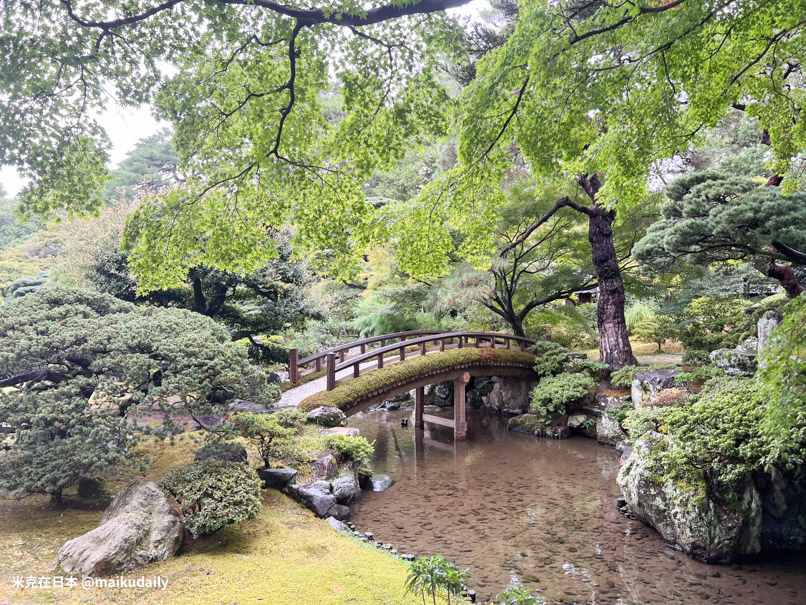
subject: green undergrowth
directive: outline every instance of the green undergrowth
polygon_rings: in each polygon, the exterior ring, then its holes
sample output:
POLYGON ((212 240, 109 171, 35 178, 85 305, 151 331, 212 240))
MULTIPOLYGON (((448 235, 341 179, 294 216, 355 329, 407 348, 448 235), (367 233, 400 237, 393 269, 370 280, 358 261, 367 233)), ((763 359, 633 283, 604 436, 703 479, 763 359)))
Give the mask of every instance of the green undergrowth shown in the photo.
POLYGON ((332 391, 322 391, 303 400, 298 407, 305 412, 321 406, 329 406, 345 409, 357 400, 378 389, 383 389, 403 380, 409 380, 431 372, 449 369, 457 365, 467 363, 504 362, 529 364, 530 368, 536 357, 530 353, 505 349, 475 348, 462 348, 413 358, 377 369, 340 384, 332 391))

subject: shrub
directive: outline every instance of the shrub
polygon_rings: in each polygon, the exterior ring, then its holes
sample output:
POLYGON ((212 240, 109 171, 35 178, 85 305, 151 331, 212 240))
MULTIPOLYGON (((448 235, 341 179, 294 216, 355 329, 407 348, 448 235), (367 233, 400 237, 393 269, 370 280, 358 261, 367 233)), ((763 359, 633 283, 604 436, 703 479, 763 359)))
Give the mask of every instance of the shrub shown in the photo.
POLYGON ((579 402, 593 391, 596 385, 593 379, 583 374, 563 374, 555 376, 549 376, 542 379, 532 393, 532 409, 540 416, 544 422, 548 422, 552 414, 567 412, 571 406, 579 402))
POLYGON ((134 458, 133 445, 146 428, 132 420, 139 414, 162 413, 163 434, 178 430, 173 420, 178 413, 209 414, 232 397, 250 397, 265 401, 266 376, 251 365, 243 349, 233 344, 227 330, 201 314, 182 310, 139 307, 105 294, 55 286, 8 301, 0 309, 0 372, 5 388, 0 393, 0 423, 14 430, 0 455, 0 487, 20 494, 49 493, 59 503, 62 491, 82 479, 96 478, 111 470, 117 470, 134 458))
POLYGON ((176 501, 185 526, 194 538, 210 534, 227 525, 240 522, 257 517, 262 509, 261 494, 261 482, 256 473, 245 464, 231 462, 206 461, 198 462, 172 470, 160 481, 160 485, 167 494, 176 501))
POLYGON ((689 386, 692 384, 701 384, 706 382, 711 379, 724 376, 724 372, 716 366, 708 364, 700 366, 689 372, 684 372, 678 375, 675 379, 675 384, 679 386, 689 386))
POLYGON ((306 420, 306 414, 300 410, 294 407, 279 410, 271 415, 271 419, 281 426, 287 428, 293 428, 300 429, 306 420))
POLYGON ((648 398, 645 405, 649 407, 666 407, 680 404, 684 400, 686 393, 683 389, 665 389, 656 393, 654 399, 654 400, 648 398))
POLYGON ((542 605, 545 601, 532 594, 531 589, 520 585, 514 585, 510 584, 504 592, 498 594, 495 598, 496 605, 542 605))
POLYGON ((356 437, 338 434, 325 436, 325 443, 328 448, 334 450, 342 462, 353 461, 365 466, 368 466, 374 453, 374 445, 365 438, 358 436, 356 437))
POLYGON ((270 467, 272 459, 279 461, 283 460, 287 457, 291 450, 290 440, 299 433, 298 426, 284 426, 283 423, 287 423, 294 418, 276 417, 278 412, 270 415, 262 414, 239 413, 232 416, 230 420, 242 436, 246 438, 257 447, 266 467, 270 467))
POLYGON ((469 580, 469 569, 461 570, 438 554, 431 557, 422 557, 410 564, 410 572, 405 583, 405 589, 406 595, 410 592, 416 595, 422 595, 424 603, 426 594, 430 595, 434 604, 436 604, 436 594, 441 591, 446 593, 450 604, 452 596, 457 596, 461 594, 463 587, 469 580))
POLYGON ((611 407, 606 409, 606 413, 613 417, 619 424, 623 426, 626 418, 635 408, 631 402, 625 402, 619 405, 611 407))
POLYGON ((665 315, 655 315, 643 319, 636 324, 632 330, 632 334, 642 341, 656 343, 658 346, 657 352, 661 352, 663 343, 677 334, 677 328, 672 317, 665 315))
POLYGON ((534 370, 541 376, 548 376, 556 374, 561 371, 562 363, 568 359, 568 350, 559 344, 549 341, 538 341, 529 349, 539 355, 535 360, 534 370))
POLYGON ((668 427, 666 417, 668 412, 668 408, 658 407, 645 407, 641 408, 635 408, 627 413, 623 422, 623 426, 633 442, 643 435, 650 431, 664 433, 668 432, 668 427))

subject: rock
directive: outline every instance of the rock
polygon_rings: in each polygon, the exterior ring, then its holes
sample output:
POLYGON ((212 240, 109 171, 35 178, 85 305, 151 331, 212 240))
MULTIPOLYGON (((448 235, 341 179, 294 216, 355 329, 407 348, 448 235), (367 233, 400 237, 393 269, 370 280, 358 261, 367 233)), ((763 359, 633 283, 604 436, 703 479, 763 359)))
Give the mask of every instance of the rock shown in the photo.
POLYGON ((758 344, 758 337, 752 336, 744 340, 742 344, 736 347, 739 350, 750 353, 757 356, 758 344))
POLYGON ((393 483, 393 479, 389 475, 385 474, 373 474, 370 479, 371 483, 371 488, 373 492, 382 492, 388 489, 393 483))
POLYGON ((313 463, 313 477, 317 480, 324 480, 329 481, 338 475, 339 470, 337 462, 332 453, 327 453, 313 463))
POLYGON ((597 441, 601 444, 614 446, 618 443, 627 439, 627 436, 616 419, 609 414, 605 413, 596 419, 596 435, 597 441))
POLYGON ((101 497, 103 492, 101 482, 96 479, 81 479, 78 484, 78 496, 84 499, 97 499, 101 497))
POLYGON ((348 534, 352 532, 347 525, 341 521, 331 516, 326 519, 326 521, 333 529, 339 533, 343 533, 348 534))
POLYGON ((328 511, 336 504, 336 499, 330 492, 330 484, 325 481, 317 481, 311 484, 301 485, 292 484, 287 487, 286 491, 289 495, 319 516, 323 517, 327 516, 328 511))
POLYGON ((668 436, 650 432, 638 440, 629 458, 619 471, 617 480, 629 508, 638 518, 654 527, 666 541, 678 546, 691 557, 708 562, 725 562, 744 555, 756 554, 760 551, 762 509, 760 496, 752 481, 748 481, 726 492, 716 481, 710 482, 702 471, 692 465, 667 469, 662 453, 676 446, 668 436))
POLYGON ((780 325, 782 318, 781 314, 776 311, 772 310, 766 312, 759 320, 757 324, 757 338, 758 342, 757 349, 757 353, 760 355, 766 347, 769 342, 770 337, 773 330, 780 325))
POLYGON ((154 482, 136 482, 129 485, 115 497, 105 512, 98 527, 83 535, 68 541, 59 550, 54 566, 67 574, 85 576, 101 576, 130 570, 157 561, 162 561, 174 555, 181 546, 184 536, 184 528, 180 520, 169 504, 165 496, 154 482))
POLYGON ((734 349, 721 349, 711 352, 710 357, 711 362, 725 372, 725 374, 732 376, 753 376, 757 368, 756 357, 755 353, 747 351, 743 348, 738 348, 734 349))
POLYGON ((806 467, 799 466, 789 470, 783 470, 774 467, 769 473, 757 472, 755 481, 762 498, 762 530, 761 539, 763 548, 778 549, 806 549, 806 467))
POLYGON ((590 437, 596 437, 596 418, 593 416, 588 414, 576 413, 568 416, 567 423, 568 428, 573 429, 577 432, 590 437))
POLYGON ((619 463, 621 467, 626 463, 633 451, 634 446, 625 441, 619 441, 615 446, 616 451, 618 451, 621 455, 619 463))
POLYGON ((328 435, 339 434, 352 437, 356 437, 360 435, 360 432, 358 428, 350 427, 333 427, 319 430, 319 435, 328 435))
POLYGON ((607 408, 616 407, 628 402, 631 400, 631 394, 617 395, 609 394, 605 392, 600 392, 595 395, 595 401, 599 408, 606 410, 607 408))
POLYGON ((511 417, 508 421, 507 426, 507 430, 510 431, 519 432, 533 435, 544 426, 537 415, 529 414, 523 414, 523 415, 511 417))
POLYGON ((362 494, 358 481, 353 477, 341 477, 332 481, 332 493, 339 504, 350 504, 359 500, 362 494))
POLYGON ((524 380, 520 379, 496 377, 493 381, 493 387, 486 399, 488 407, 506 415, 515 415, 520 414, 529 410, 531 403, 531 393, 539 381, 524 380))
POLYGON ((195 424, 194 429, 213 430, 225 422, 225 417, 221 414, 208 414, 206 415, 199 415, 195 417, 195 424))
POLYGON ((344 521, 349 520, 350 516, 350 510, 347 506, 340 504, 335 504, 328 510, 327 514, 329 517, 333 517, 340 521, 344 521))
POLYGON ((295 482, 298 472, 296 469, 286 468, 264 468, 256 471, 258 475, 263 482, 263 487, 283 490, 295 482))
POLYGON ((248 459, 247 453, 245 448, 242 444, 235 442, 228 442, 224 443, 214 443, 203 446, 194 456, 194 461, 207 461, 212 460, 217 461, 247 463, 248 459))
POLYGON ((277 410, 270 409, 265 406, 253 401, 244 399, 234 399, 229 403, 228 408, 230 413, 270 414, 277 410))
POLYGON ((466 407, 472 409, 479 409, 487 405, 489 395, 493 390, 495 383, 493 377, 472 377, 466 389, 466 407))
POLYGON ((404 406, 407 406, 413 403, 413 392, 405 392, 391 397, 376 406, 376 409, 384 409, 390 411, 397 410, 404 406))
POLYGON ((283 381, 282 380, 279 374, 275 372, 269 372, 266 374, 267 378, 267 383, 270 384, 279 384, 283 381))
POLYGON ((433 396, 433 402, 429 401, 430 397, 426 395, 426 403, 431 403, 441 408, 446 407, 451 407, 453 404, 453 381, 444 381, 430 386, 430 395, 433 396))
POLYGON ((343 411, 334 407, 324 406, 320 406, 307 413, 307 421, 326 427, 344 427, 347 423, 347 418, 343 411))
POLYGON ((637 371, 633 373, 633 377, 631 393, 632 403, 636 408, 645 407, 655 400, 658 392, 665 389, 669 389, 674 387, 674 379, 682 372, 679 370, 652 370, 648 371, 637 371))

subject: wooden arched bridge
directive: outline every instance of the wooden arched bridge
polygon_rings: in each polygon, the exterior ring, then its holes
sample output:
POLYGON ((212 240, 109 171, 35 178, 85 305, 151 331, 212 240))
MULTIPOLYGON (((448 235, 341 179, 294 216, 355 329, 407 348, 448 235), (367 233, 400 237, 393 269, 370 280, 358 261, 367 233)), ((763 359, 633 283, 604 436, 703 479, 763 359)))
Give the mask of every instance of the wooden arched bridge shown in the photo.
POLYGON ((471 376, 506 376, 525 379, 536 379, 532 353, 524 355, 534 340, 509 334, 465 331, 461 332, 410 331, 378 336, 344 344, 301 359, 296 349, 290 350, 290 381, 295 384, 313 373, 325 379, 322 390, 332 391, 347 381, 397 362, 424 355, 438 355, 446 351, 465 348, 513 350, 523 354, 487 354, 445 365, 436 364, 435 368, 405 375, 368 392, 363 392, 350 399, 342 408, 348 416, 403 392, 415 390, 414 427, 421 430, 426 422, 453 427, 455 440, 466 438, 467 425, 465 418, 465 390, 471 376), (454 419, 450 419, 424 414, 424 387, 430 384, 451 380, 454 384, 454 419))

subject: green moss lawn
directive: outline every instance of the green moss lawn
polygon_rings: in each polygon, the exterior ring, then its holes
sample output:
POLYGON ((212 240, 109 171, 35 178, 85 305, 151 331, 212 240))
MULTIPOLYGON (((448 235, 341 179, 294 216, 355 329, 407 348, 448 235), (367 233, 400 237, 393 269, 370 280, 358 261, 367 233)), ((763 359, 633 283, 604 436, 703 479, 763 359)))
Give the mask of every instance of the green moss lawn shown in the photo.
MULTIPOLYGON (((260 517, 236 527, 226 528, 204 539, 189 542, 180 556, 125 574, 126 579, 158 575, 169 582, 166 590, 144 589, 12 589, 13 576, 52 576, 51 565, 60 546, 66 541, 96 527, 108 501, 80 500, 74 488, 65 493, 66 508, 53 509, 45 497, 30 497, 20 501, 0 500, 0 603, 160 603, 180 605, 268 603, 272 605, 379 604, 414 604, 422 601, 402 593, 407 570, 403 562, 351 538, 338 535, 322 520, 279 492, 270 489, 263 492, 264 507, 260 517)), ((191 460, 200 440, 198 435, 191 433, 180 437, 173 446, 167 442, 149 443, 147 447, 155 458, 144 479, 158 480, 168 469, 191 460)), ((111 492, 125 484, 125 479, 109 485, 111 492)))

